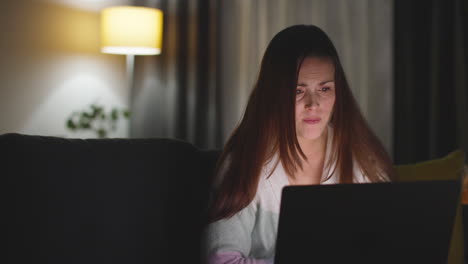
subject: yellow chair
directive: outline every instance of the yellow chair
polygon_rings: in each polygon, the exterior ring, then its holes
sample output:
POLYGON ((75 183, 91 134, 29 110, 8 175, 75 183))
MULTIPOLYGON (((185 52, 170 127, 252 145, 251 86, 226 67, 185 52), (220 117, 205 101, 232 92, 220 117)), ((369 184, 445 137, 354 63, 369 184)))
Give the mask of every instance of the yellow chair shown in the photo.
MULTIPOLYGON (((396 166, 397 180, 402 182, 411 181, 451 180, 460 180, 464 172, 464 168, 465 156, 463 151, 457 150, 440 159, 437 159, 409 165, 402 165, 396 166)), ((461 202, 458 206, 450 246, 447 264, 463 264, 464 262, 463 228, 462 219, 462 205, 461 202)))

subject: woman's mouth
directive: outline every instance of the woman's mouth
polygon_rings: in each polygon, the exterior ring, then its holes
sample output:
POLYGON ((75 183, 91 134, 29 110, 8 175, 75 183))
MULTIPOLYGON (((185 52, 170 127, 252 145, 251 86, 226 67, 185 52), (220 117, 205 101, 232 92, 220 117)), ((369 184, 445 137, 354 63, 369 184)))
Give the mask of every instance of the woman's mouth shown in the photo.
POLYGON ((302 120, 304 121, 304 122, 308 124, 316 124, 320 122, 321 120, 321 118, 307 118, 302 120))

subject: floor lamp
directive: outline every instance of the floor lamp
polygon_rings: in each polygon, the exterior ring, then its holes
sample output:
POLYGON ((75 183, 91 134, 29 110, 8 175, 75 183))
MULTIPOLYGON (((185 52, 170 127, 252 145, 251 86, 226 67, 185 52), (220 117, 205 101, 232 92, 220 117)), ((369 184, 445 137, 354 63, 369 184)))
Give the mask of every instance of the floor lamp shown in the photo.
POLYGON ((130 6, 116 6, 103 9, 101 12, 101 52, 105 53, 126 55, 126 66, 129 94, 127 103, 130 110, 131 105, 132 93, 134 83, 134 55, 157 55, 161 53, 162 43, 163 19, 163 14, 161 10, 153 8, 130 6))

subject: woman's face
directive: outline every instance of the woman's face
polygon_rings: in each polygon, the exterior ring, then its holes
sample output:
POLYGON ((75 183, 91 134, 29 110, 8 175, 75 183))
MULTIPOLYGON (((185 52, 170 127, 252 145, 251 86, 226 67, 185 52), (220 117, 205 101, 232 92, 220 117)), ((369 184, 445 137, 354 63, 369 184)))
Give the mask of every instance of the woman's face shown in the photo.
POLYGON ((298 81, 296 89, 295 119, 296 125, 296 133, 299 140, 314 140, 319 138, 324 132, 331 117, 332 111, 335 101, 335 97, 334 66, 331 60, 327 58, 307 57, 303 61, 299 70, 298 81))

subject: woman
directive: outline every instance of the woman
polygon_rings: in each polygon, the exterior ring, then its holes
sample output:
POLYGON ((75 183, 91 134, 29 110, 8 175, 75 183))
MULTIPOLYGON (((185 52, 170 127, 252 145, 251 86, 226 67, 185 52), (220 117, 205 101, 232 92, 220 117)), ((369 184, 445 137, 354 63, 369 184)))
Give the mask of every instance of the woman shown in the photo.
POLYGON ((377 138, 370 130, 353 97, 334 46, 326 34, 316 26, 297 25, 284 29, 273 38, 264 54, 258 78, 249 100, 243 119, 226 144, 219 161, 216 172, 217 177, 216 190, 210 212, 210 222, 206 231, 206 261, 213 264, 230 263, 273 263, 281 190, 286 185, 378 182, 389 181, 394 175, 390 158, 377 138))

